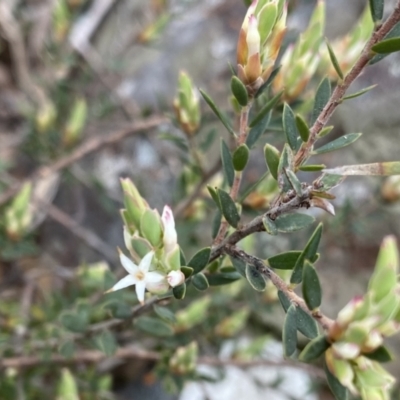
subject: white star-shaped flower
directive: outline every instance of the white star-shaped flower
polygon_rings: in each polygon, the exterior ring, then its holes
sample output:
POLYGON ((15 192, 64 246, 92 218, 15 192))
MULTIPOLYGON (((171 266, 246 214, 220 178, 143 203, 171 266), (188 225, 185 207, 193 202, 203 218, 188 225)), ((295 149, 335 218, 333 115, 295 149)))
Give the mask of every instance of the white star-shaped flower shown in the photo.
POLYGON ((110 292, 122 289, 135 284, 135 290, 139 301, 143 303, 146 288, 153 287, 167 278, 161 272, 149 271, 154 254, 153 250, 145 255, 138 265, 137 265, 120 251, 120 260, 122 265, 129 274, 114 285, 108 292, 110 292))

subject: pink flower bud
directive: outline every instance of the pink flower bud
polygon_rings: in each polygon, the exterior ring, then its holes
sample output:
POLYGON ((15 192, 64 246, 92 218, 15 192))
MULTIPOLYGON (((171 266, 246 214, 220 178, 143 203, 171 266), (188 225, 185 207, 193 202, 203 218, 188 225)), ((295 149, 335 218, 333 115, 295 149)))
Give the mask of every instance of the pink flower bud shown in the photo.
POLYGON ((166 254, 174 250, 174 249, 177 244, 177 234, 175 228, 175 223, 173 214, 171 208, 167 205, 165 205, 163 211, 161 218, 163 225, 164 230, 163 235, 164 250, 166 254))
POLYGON ((167 280, 169 284, 171 287, 175 287, 185 282, 185 275, 180 270, 176 270, 174 271, 170 271, 167 276, 167 280))

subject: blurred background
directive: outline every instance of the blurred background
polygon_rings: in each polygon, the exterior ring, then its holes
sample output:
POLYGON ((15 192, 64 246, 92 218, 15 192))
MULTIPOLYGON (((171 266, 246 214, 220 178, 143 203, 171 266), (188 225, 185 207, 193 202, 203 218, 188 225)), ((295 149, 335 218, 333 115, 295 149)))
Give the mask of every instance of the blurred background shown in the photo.
MULTIPOLYGON (((185 203, 184 199, 194 181, 188 167, 189 146, 202 146, 205 178, 218 179, 219 136, 225 136, 224 130, 203 102, 202 129, 188 147, 183 134, 173 122, 173 104, 179 72, 185 69, 197 87, 204 89, 225 112, 231 113, 229 101, 230 63, 235 65, 236 40, 246 11, 244 1, 237 0, 0 0, 0 204, 2 215, 0 242, 0 328, 4 333, 2 340, 22 348, 31 340, 43 339, 43 331, 34 337, 28 333, 46 320, 40 314, 43 301, 56 293, 69 299, 78 266, 106 264, 114 271, 120 269, 116 247, 123 247, 122 226, 119 209, 123 206, 119 178, 130 176, 150 205, 161 211, 164 204, 170 204, 176 212, 179 243, 188 256, 211 243, 211 211, 200 203, 185 203), (24 189, 31 192, 28 217, 12 215, 13 198, 24 189)), ((398 178, 348 178, 335 192, 336 217, 316 213, 316 217, 325 222, 319 266, 324 292, 323 311, 331 317, 355 295, 363 293, 383 235, 400 233, 400 182, 398 178)), ((218 375, 214 366, 204 367, 209 381, 174 387, 175 393, 169 395, 161 371, 158 375, 153 372, 154 360, 105 361, 94 367, 74 366, 82 399, 235 399, 245 395, 254 398, 285 399, 330 398, 321 381, 312 379, 318 372, 286 365, 282 368, 257 366, 245 370, 232 366, 226 368, 219 383, 212 383, 218 375)), ((318 162, 331 167, 342 164, 399 160, 400 55, 396 53, 366 70, 349 90, 354 92, 372 84, 379 84, 374 90, 339 107, 331 122, 335 127, 332 136, 363 131, 361 140, 341 152, 319 156, 318 162)), ((215 328, 227 315, 208 317, 197 333, 204 353, 231 355, 251 345, 253 331, 265 338, 256 352, 265 351, 276 360, 281 361, 279 339, 284 314, 269 297, 243 289, 246 295, 237 297, 242 287, 233 286, 224 293, 216 291, 209 295, 214 305, 235 305, 235 310, 248 306, 237 331, 221 333, 218 339, 210 339, 209 327, 215 328)), ((15 373, 2 365, 1 399, 20 399, 53 398, 62 367, 15 373)), ((366 6, 367 0, 327 0, 326 36, 333 40, 349 31, 366 6)), ((279 235, 248 243, 259 256, 299 248, 307 241, 303 235, 279 235)), ((288 40, 295 38, 307 24, 316 1, 311 0, 292 0, 290 4, 288 40)), ((267 141, 279 146, 283 141, 276 132, 266 131, 254 151, 245 177, 250 184, 265 172, 262 148, 267 141)), ((158 343, 134 334, 133 342, 152 350, 158 343)), ((398 360, 391 367, 395 376, 400 376, 400 365, 398 360)), ((400 355, 400 342, 394 340, 391 348, 400 355)), ((306 90, 315 90, 317 81, 310 83, 306 90)), ((387 12, 394 2, 386 1, 387 12)))

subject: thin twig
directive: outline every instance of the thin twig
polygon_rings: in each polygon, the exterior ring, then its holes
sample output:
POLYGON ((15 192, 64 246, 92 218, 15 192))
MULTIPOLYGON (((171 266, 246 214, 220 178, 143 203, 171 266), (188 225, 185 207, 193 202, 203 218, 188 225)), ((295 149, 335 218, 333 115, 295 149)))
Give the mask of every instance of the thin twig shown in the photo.
POLYGON ((88 139, 69 154, 57 160, 53 163, 47 166, 40 167, 34 172, 28 178, 13 185, 3 193, 0 196, 0 206, 12 198, 21 188, 23 184, 29 181, 33 182, 34 181, 48 176, 69 166, 75 162, 107 145, 116 143, 132 135, 142 131, 150 129, 170 121, 166 117, 156 116, 148 119, 135 122, 128 128, 113 132, 103 136, 98 136, 88 139))
POLYGON ((254 256, 248 254, 244 251, 232 246, 225 246, 224 251, 228 254, 234 257, 254 266, 263 276, 271 281, 277 289, 283 292, 289 301, 302 309, 320 323, 323 329, 327 332, 334 322, 334 321, 327 317, 319 310, 315 310, 313 311, 309 310, 304 300, 299 296, 287 285, 285 281, 281 278, 268 266, 264 262, 264 261, 254 256))
POLYGON ((372 35, 370 39, 365 46, 359 58, 352 68, 342 81, 335 88, 329 100, 316 120, 310 130, 310 135, 308 141, 302 145, 295 158, 295 166, 297 167, 301 165, 309 156, 314 144, 318 138, 318 135, 324 127, 338 106, 341 103, 346 92, 350 86, 362 72, 372 58, 376 55, 371 49, 374 45, 382 40, 400 20, 400 2, 399 0, 396 6, 392 13, 388 18, 372 35))

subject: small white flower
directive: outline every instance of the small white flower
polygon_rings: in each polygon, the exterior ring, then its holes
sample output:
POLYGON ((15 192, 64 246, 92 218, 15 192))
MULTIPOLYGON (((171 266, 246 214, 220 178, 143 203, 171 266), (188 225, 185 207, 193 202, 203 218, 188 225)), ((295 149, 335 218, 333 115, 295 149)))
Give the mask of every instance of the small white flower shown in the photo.
POLYGON ((185 275, 179 270, 170 271, 167 276, 167 280, 169 284, 171 287, 175 287, 181 284, 185 281, 185 275))
POLYGON ((136 293, 139 301, 143 304, 144 300, 145 290, 154 287, 154 284, 160 284, 165 279, 165 275, 159 272, 149 270, 154 254, 152 251, 145 255, 138 265, 137 265, 120 251, 120 260, 122 265, 129 274, 114 285, 108 292, 110 292, 122 289, 135 284, 136 293))
POLYGON ((175 229, 175 223, 173 214, 171 208, 167 205, 165 205, 163 211, 161 218, 163 225, 164 230, 163 235, 164 250, 166 254, 167 254, 174 250, 177 244, 177 233, 175 229))

